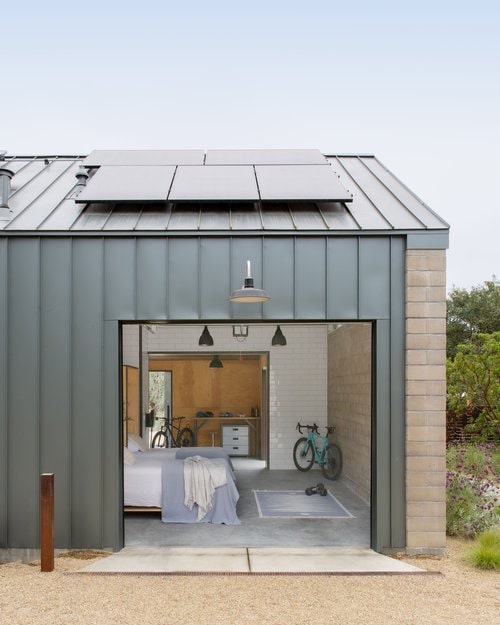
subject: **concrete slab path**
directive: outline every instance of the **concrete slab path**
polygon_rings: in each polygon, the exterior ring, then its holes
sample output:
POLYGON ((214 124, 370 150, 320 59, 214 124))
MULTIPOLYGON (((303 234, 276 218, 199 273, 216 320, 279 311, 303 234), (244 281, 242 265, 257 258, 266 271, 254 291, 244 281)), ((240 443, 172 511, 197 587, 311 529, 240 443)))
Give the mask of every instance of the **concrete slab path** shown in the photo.
POLYGON ((357 549, 337 547, 323 548, 238 548, 152 547, 126 547, 120 551, 87 566, 79 573, 166 574, 274 574, 382 574, 421 573, 426 572, 414 566, 378 553, 370 549, 357 549))

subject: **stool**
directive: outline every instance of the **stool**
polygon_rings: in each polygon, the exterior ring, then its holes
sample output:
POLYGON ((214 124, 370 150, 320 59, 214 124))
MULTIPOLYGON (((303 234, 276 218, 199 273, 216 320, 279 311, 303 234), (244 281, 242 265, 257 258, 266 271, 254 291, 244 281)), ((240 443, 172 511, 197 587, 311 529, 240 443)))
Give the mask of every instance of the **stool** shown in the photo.
POLYGON ((216 431, 212 431, 208 433, 210 433, 212 438, 212 442, 211 446, 214 447, 215 445, 215 436, 217 433, 216 431))

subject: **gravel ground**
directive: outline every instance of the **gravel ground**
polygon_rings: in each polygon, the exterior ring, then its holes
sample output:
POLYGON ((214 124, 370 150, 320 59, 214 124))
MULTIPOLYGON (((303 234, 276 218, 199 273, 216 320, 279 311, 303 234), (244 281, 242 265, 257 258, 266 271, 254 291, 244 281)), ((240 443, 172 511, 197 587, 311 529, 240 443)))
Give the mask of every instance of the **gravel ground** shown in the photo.
POLYGON ((8 563, 0 566, 0 625, 106 625, 110 624, 131 625, 233 625, 237 623, 265 625, 368 625, 373 624, 394 625, 451 625, 488 625, 500 621, 500 579, 497 572, 475 570, 461 560, 468 546, 464 540, 450 539, 445 557, 400 558, 429 571, 438 571, 442 575, 356 576, 205 576, 73 575, 93 560, 59 556, 56 560, 54 573, 40 573, 39 564, 8 563))

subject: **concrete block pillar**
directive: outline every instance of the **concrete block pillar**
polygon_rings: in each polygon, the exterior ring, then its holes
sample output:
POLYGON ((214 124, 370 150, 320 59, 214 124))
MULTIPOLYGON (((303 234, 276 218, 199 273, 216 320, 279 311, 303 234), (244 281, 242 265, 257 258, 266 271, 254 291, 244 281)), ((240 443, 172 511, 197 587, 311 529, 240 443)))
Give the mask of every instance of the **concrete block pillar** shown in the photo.
POLYGON ((446 406, 446 265, 445 249, 409 249, 406 254, 406 525, 407 529, 406 542, 408 552, 442 553, 446 544, 445 456, 446 406))

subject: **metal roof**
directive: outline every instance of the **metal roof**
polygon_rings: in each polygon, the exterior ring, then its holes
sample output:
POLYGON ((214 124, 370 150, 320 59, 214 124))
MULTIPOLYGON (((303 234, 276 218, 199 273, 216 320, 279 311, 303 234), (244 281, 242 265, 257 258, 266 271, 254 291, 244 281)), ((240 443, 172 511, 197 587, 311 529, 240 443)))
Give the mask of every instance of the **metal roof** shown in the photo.
MULTIPOLYGON (((233 232, 338 231, 343 233, 369 231, 380 232, 446 230, 450 227, 427 206, 375 157, 368 155, 323 155, 315 150, 262 150, 206 151, 136 150, 130 151, 94 151, 88 156, 5 156, 0 165, 14 171, 8 204, 11 212, 9 217, 0 216, 0 229, 5 233, 84 233, 157 232, 228 231, 233 232), (224 161, 238 167, 281 166, 285 165, 299 169, 323 167, 329 163, 342 188, 349 190, 352 201, 320 202, 322 196, 306 201, 294 201, 294 188, 300 187, 300 183, 289 178, 290 192, 287 196, 280 190, 280 201, 250 201, 252 196, 236 197, 230 192, 224 197, 203 196, 203 190, 191 201, 157 201, 158 191, 165 191, 164 181, 146 197, 135 192, 133 183, 121 188, 123 194, 104 201, 81 203, 75 201, 82 187, 77 185, 76 175, 80 166, 95 167, 137 168, 136 181, 141 171, 161 166, 170 170, 176 165, 221 165, 224 161)), ((93 182, 97 183, 99 170, 89 169, 94 175, 93 182)), ((92 187, 83 187, 81 200, 92 187)), ((152 183, 157 184, 158 180, 153 176, 152 183)))

